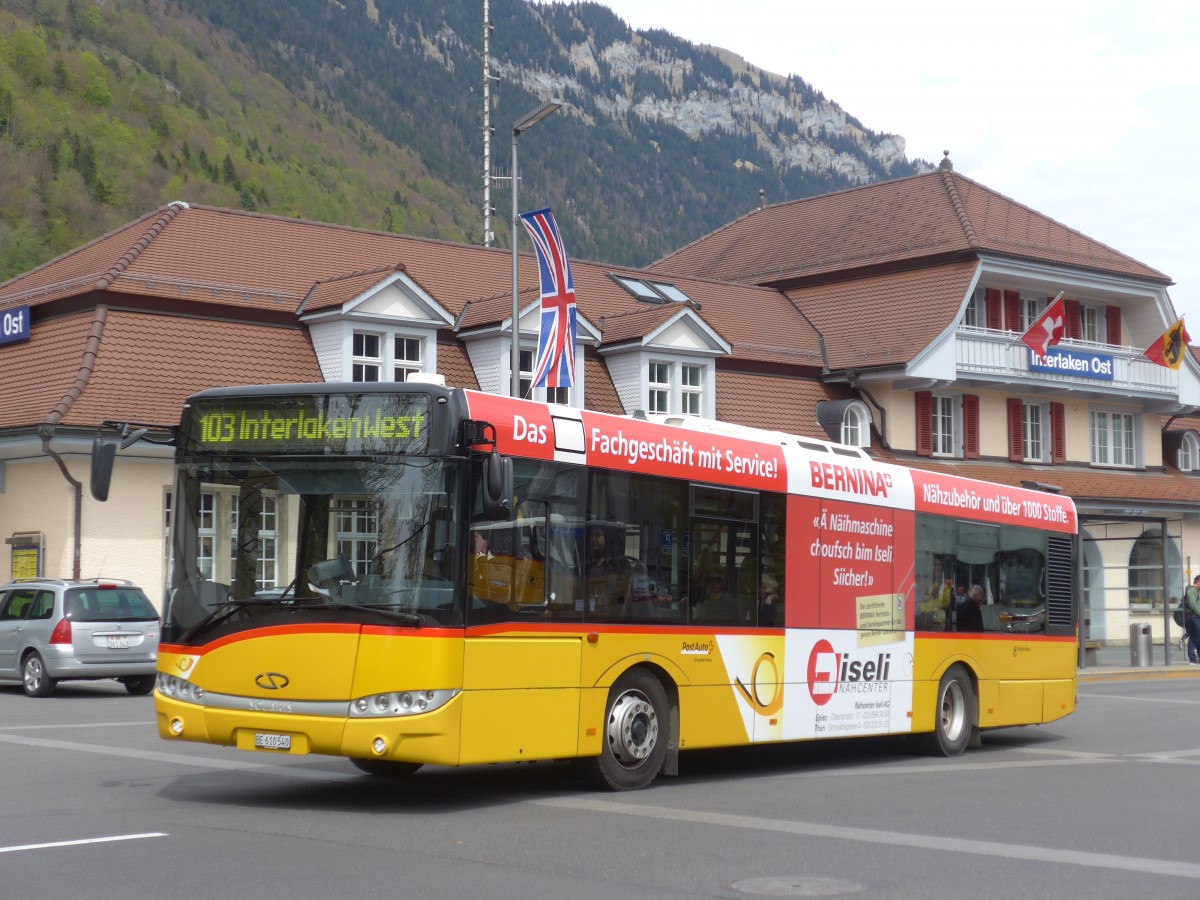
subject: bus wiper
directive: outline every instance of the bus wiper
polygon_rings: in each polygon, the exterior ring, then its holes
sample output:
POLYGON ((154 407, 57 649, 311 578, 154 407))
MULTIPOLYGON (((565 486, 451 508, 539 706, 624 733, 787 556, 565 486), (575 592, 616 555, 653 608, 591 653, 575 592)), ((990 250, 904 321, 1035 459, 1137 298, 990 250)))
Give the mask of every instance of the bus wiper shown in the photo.
POLYGON ((330 603, 297 608, 309 610, 322 610, 364 611, 390 618, 405 624, 419 627, 425 625, 425 617, 417 613, 397 611, 378 607, 341 603, 330 603))
POLYGON ((273 598, 268 599, 260 598, 245 599, 241 600, 230 597, 197 623, 185 631, 178 639, 178 643, 185 643, 196 635, 225 621, 245 607, 255 605, 265 605, 277 603, 279 599, 273 598))

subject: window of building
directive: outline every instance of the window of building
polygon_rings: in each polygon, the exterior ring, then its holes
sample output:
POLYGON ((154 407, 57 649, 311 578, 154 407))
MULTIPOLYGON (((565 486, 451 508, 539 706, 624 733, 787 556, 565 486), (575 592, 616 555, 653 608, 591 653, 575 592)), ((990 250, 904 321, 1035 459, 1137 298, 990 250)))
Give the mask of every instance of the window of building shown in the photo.
POLYGON ((841 427, 841 443, 851 446, 859 447, 866 446, 863 439, 865 431, 861 411, 853 406, 846 408, 841 427))
MULTIPOLYGON (((249 537, 257 543, 257 550, 254 554, 255 562, 255 592, 277 588, 278 497, 272 494, 260 494, 256 502, 254 511, 258 520, 257 529, 252 531, 249 537)), ((232 521, 230 536, 236 536, 230 543, 231 558, 230 565, 236 581, 240 545, 243 539, 240 529, 239 506, 236 498, 231 505, 232 521)))
POLYGON ((1046 410, 1042 404, 1023 402, 1023 456, 1025 462, 1041 462, 1045 460, 1045 443, 1043 437, 1045 429, 1045 422, 1046 410))
POLYGON ((377 382, 381 380, 382 360, 380 335, 355 331, 353 335, 352 360, 352 382, 377 382))
POLYGON ((987 328, 987 323, 985 297, 985 288, 979 287, 968 302, 963 317, 963 326, 977 328, 987 328))
POLYGON ((1095 343, 1103 342, 1103 310, 1097 306, 1081 305, 1080 309, 1081 325, 1081 336, 1082 340, 1095 343))
POLYGON ((626 276, 610 275, 614 280, 641 302, 659 304, 669 302, 690 303, 694 302, 686 293, 672 283, 657 281, 648 281, 626 276))
MULTIPOLYGON (((1128 569, 1129 600, 1131 608, 1145 610, 1161 609, 1164 600, 1163 571, 1165 558, 1169 586, 1182 585, 1185 579, 1181 563, 1181 557, 1175 539, 1168 536, 1164 544, 1161 529, 1153 528, 1142 533, 1135 542, 1130 553, 1128 569)), ((1171 587, 1172 594, 1177 594, 1180 589, 1171 587)))
POLYGON ((1200 469, 1200 441, 1195 432, 1188 432, 1183 435, 1177 458, 1177 467, 1184 472, 1191 472, 1200 469))
POLYGON ((197 569, 203 577, 210 580, 214 579, 214 553, 217 529, 217 519, 216 515, 217 497, 215 493, 210 491, 203 491, 200 496, 200 504, 198 522, 198 550, 197 569))
POLYGON ((371 574, 371 564, 375 560, 379 531, 377 511, 371 501, 365 498, 341 498, 336 509, 337 552, 349 561, 356 577, 371 574))
POLYGON ((1045 299, 1022 294, 1020 300, 1020 328, 1022 332, 1028 330, 1042 313, 1046 304, 1045 299))
POLYGON ((669 413, 671 388, 669 364, 660 362, 650 362, 648 370, 648 411, 654 413, 669 413))
POLYGON ((1091 462, 1096 465, 1133 468, 1135 464, 1134 423, 1132 414, 1098 410, 1093 410, 1090 415, 1090 434, 1091 462))
MULTIPOLYGON (((976 459, 979 455, 979 399, 977 395, 934 394, 926 390, 915 394, 916 424, 916 451, 918 455, 976 459)), ((866 446, 869 435, 864 433, 859 446, 866 446)), ((864 410, 863 423, 864 429, 870 426, 864 410)))
POLYGON ((397 335, 394 339, 394 381, 399 382, 407 381, 412 374, 419 372, 423 370, 421 347, 421 339, 397 335))
POLYGON ((701 366, 692 365, 681 365, 680 370, 681 394, 681 412, 688 415, 701 416, 702 380, 701 366))
POLYGON ((519 388, 521 397, 564 405, 570 405, 570 388, 565 387, 547 388, 533 388, 534 350, 520 350, 519 355, 519 388))
POLYGON ((955 456, 955 437, 956 431, 955 398, 950 396, 933 395, 932 400, 932 416, 931 423, 932 455, 937 456, 955 456))

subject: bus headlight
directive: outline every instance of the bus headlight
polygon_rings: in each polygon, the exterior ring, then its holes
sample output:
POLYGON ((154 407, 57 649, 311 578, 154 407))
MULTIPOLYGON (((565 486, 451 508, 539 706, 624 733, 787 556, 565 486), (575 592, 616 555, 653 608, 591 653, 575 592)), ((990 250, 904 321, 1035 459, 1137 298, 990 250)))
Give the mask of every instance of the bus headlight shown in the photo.
POLYGON ((201 705, 205 693, 204 689, 185 679, 159 672, 157 676, 156 688, 162 695, 185 702, 201 705))
POLYGON ((353 718, 375 717, 404 716, 430 712, 444 705, 458 693, 458 689, 446 690, 428 690, 384 692, 354 699, 349 705, 349 716, 353 718))

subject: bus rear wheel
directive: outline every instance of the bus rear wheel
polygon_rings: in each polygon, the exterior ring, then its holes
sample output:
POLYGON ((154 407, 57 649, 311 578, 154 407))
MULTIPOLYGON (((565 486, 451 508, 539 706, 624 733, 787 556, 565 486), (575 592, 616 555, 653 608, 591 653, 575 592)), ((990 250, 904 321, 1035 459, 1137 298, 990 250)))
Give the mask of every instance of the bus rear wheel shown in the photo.
POLYGON ((935 712, 935 729, 933 733, 919 736, 924 749, 932 754, 953 757, 961 755, 969 745, 976 720, 974 691, 970 677, 962 666, 956 665, 948 669, 939 682, 935 712))
POLYGON ((603 731, 603 746, 599 756, 585 761, 587 778, 598 787, 615 791, 637 790, 649 786, 659 774, 665 759, 669 735, 667 694, 659 680, 648 672, 634 669, 619 678, 609 694, 603 731))
POLYGON ((410 776, 421 768, 421 764, 390 760, 351 758, 352 764, 362 771, 373 776, 389 778, 398 778, 410 776))

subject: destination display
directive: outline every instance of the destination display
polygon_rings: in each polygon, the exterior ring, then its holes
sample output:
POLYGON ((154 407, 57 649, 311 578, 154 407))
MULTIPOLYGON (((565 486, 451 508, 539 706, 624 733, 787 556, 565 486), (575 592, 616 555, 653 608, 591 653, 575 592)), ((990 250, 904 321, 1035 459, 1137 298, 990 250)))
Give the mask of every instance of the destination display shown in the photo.
POLYGON ((429 445, 430 396, 418 393, 373 395, 353 394, 327 395, 288 395, 253 398, 208 398, 192 402, 181 424, 180 447, 190 451, 229 454, 375 455, 428 452, 429 445))

